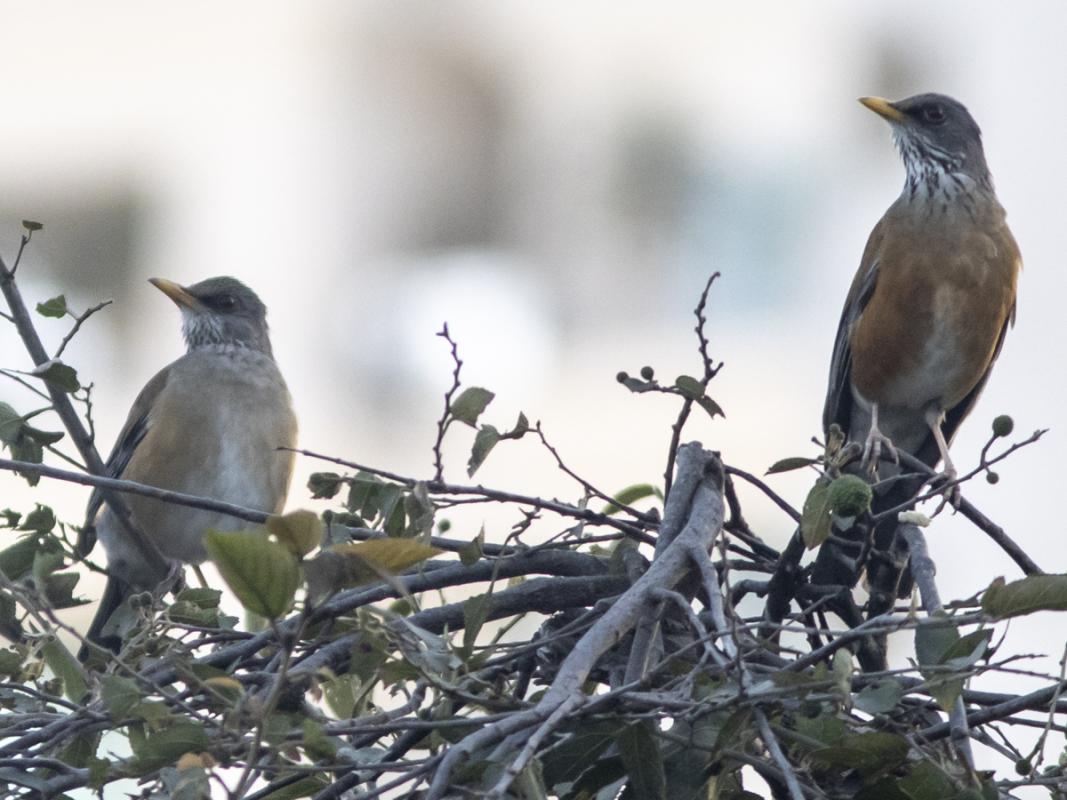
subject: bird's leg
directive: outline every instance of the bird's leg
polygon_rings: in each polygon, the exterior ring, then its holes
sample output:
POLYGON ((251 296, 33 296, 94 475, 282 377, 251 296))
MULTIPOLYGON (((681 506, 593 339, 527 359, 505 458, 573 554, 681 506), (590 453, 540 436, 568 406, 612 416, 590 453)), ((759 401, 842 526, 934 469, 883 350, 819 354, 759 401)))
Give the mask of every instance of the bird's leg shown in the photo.
POLYGON ((925 417, 938 448, 943 467, 940 478, 946 483, 952 484, 945 490, 944 501, 950 503, 954 509, 958 509, 962 498, 959 484, 955 483, 958 473, 950 456, 948 446, 941 428, 941 424, 945 413, 939 408, 932 408, 926 412, 925 417))
POLYGON ((871 403, 871 419, 869 431, 865 441, 862 457, 862 463, 872 477, 876 478, 883 446, 894 462, 899 464, 899 457, 891 439, 881 432, 878 426, 878 403, 871 403))

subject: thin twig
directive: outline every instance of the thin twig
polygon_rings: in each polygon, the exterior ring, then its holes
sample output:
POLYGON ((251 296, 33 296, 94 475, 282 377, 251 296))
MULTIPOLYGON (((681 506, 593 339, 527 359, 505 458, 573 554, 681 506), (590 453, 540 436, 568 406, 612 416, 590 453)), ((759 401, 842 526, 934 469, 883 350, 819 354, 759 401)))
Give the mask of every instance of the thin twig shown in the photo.
POLYGON ((74 317, 75 322, 72 328, 63 338, 54 356, 55 359, 59 359, 69 343, 80 329, 82 325, 90 316, 114 302, 109 299, 89 308, 80 315, 74 317))
POLYGON ((446 322, 436 335, 445 339, 450 347, 450 352, 454 367, 452 374, 452 383, 444 396, 444 409, 437 423, 437 436, 433 447, 435 476, 436 482, 443 482, 443 465, 442 448, 444 437, 451 420, 451 405, 453 397, 460 387, 460 374, 463 363, 458 354, 458 346, 451 336, 446 322))
MULTIPOLYGON (((552 500, 493 489, 479 485, 475 486, 449 484, 437 480, 426 483, 427 491, 432 494, 472 495, 507 503, 513 503, 554 512, 554 513, 588 522, 612 527, 624 533, 628 537, 651 545, 656 540, 632 523, 617 519, 605 514, 552 500)), ((303 449, 281 448, 288 451, 385 478, 411 489, 419 480, 354 462, 303 449)))

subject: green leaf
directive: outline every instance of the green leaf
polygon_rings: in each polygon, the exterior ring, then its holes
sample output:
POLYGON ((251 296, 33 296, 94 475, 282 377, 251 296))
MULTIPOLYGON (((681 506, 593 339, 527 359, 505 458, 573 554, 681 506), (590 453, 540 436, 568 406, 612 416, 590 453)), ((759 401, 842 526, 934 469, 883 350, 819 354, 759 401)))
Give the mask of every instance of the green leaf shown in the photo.
POLYGON ((1007 584, 1000 577, 990 585, 982 597, 982 611, 994 619, 1006 619, 1012 617, 1025 615, 1042 610, 1062 611, 1067 609, 1067 574, 1043 574, 1029 576, 1007 584))
POLYGON ((559 744, 552 747, 543 753, 544 777, 551 787, 563 783, 574 783, 615 742, 615 738, 621 726, 615 722, 606 722, 588 721, 578 727, 559 744))
POLYGON ((468 478, 473 476, 493 448, 501 440, 501 434, 493 425, 483 425, 477 432, 467 466, 468 478))
POLYGON ((478 418, 495 396, 494 392, 478 387, 469 387, 450 403, 450 413, 452 418, 474 427, 478 418))
POLYGON ((766 471, 766 475, 783 473, 799 469, 819 463, 818 459, 803 457, 787 457, 776 462, 766 471))
MULTIPOLYGON (((403 503, 397 502, 392 506, 387 518, 384 520, 383 529, 386 534, 390 537, 395 538, 403 537, 407 531, 406 520, 406 511, 403 503)), ((398 496, 398 500, 404 496, 402 494, 398 496)))
POLYGON ((31 220, 22 220, 22 224, 23 228, 31 233, 34 232, 39 231, 43 229, 43 224, 39 222, 31 220))
POLYGON ((99 746, 101 732, 79 734, 59 752, 58 757, 64 764, 83 769, 89 767, 95 759, 95 754, 99 746))
POLYGON ((23 433, 37 443, 43 446, 52 445, 63 439, 65 433, 61 431, 46 431, 35 428, 27 424, 23 428, 23 433))
POLYGON ((203 609, 217 609, 221 599, 222 591, 217 589, 204 588, 200 587, 187 587, 180 592, 175 599, 178 601, 187 602, 203 609))
POLYGON ((671 740, 664 745, 665 756, 664 763, 666 782, 666 796, 672 800, 704 800, 712 795, 707 789, 710 767, 717 759, 717 752, 720 747, 721 733, 729 715, 724 712, 695 715, 691 722, 680 719, 676 720, 670 729, 671 740))
POLYGON ((847 731, 843 720, 828 713, 822 713, 812 718, 805 715, 798 715, 795 720, 795 726, 798 733, 808 739, 814 740, 828 746, 836 746, 840 744, 846 739, 847 731))
MULTIPOLYGON (((202 751, 209 748, 210 742, 206 731, 201 724, 174 719, 170 724, 148 733, 146 737, 134 747, 135 758, 130 770, 136 775, 144 775, 174 763, 185 753, 202 751)), ((135 741, 131 737, 131 745, 135 741)))
POLYGON ((681 375, 676 380, 673 387, 680 391, 686 398, 695 401, 705 396, 705 386, 699 381, 691 376, 685 375, 681 375))
POLYGON ((56 676, 62 681, 64 694, 70 700, 80 702, 87 692, 88 688, 82 666, 69 650, 56 638, 44 644, 40 651, 44 661, 56 676))
POLYGON ((801 522, 801 531, 804 542, 808 549, 812 549, 820 545, 829 537, 831 529, 831 515, 829 491, 829 484, 821 478, 815 484, 810 491, 803 506, 801 522))
POLYGON ((476 639, 488 617, 491 600, 491 593, 484 593, 472 597, 466 600, 463 605, 464 625, 462 657, 466 662, 473 651, 476 639))
MULTIPOLYGON (((43 461, 43 450, 40 444, 23 435, 18 442, 10 447, 11 454, 15 460, 38 464, 43 461)), ((40 479, 39 474, 27 471, 17 471, 19 475, 25 479, 30 486, 36 486, 40 479)))
POLYGON ((311 492, 313 499, 330 498, 335 496, 344 482, 339 474, 331 472, 315 472, 309 478, 307 486, 311 492))
POLYGON ((943 653, 940 664, 956 669, 966 669, 977 663, 986 653, 994 631, 990 628, 975 631, 960 638, 943 653))
POLYGON ((706 395, 697 399, 696 403, 707 412, 709 416, 713 419, 717 416, 725 417, 725 413, 719 405, 711 398, 706 395))
POLYGON ((957 793, 957 787, 948 775, 930 759, 922 759, 912 767, 909 774, 899 780, 897 784, 900 790, 911 800, 941 800, 954 797, 957 793))
POLYGON ((319 761, 330 763, 335 762, 337 751, 337 740, 327 735, 322 725, 311 719, 305 719, 302 725, 303 741, 303 749, 313 761, 319 761))
POLYGON ((906 739, 896 734, 881 732, 870 732, 849 735, 842 744, 834 747, 817 750, 811 754, 813 758, 825 764, 856 770, 866 776, 888 771, 905 761, 909 751, 909 745, 906 739))
POLYGON ((204 544, 209 556, 230 588, 246 609, 268 619, 275 619, 286 613, 290 608, 301 578, 299 567, 295 558, 286 547, 269 539, 265 533, 257 531, 222 532, 210 529, 204 536, 204 544))
POLYGON ((346 502, 346 507, 349 511, 358 513, 366 519, 372 519, 378 515, 377 499, 382 483, 379 479, 374 476, 364 473, 360 473, 349 481, 349 490, 346 502))
POLYGON ((68 313, 68 309, 65 296, 61 294, 36 305, 37 312, 43 316, 54 318, 62 318, 68 313))
POLYGON ((78 390, 80 386, 76 372, 73 368, 56 359, 52 359, 43 363, 30 372, 32 376, 40 378, 52 386, 66 393, 72 393, 78 390))
POLYGON ((43 534, 51 532, 54 528, 56 524, 56 519, 54 513, 51 508, 38 504, 34 510, 27 514, 18 530, 29 531, 34 531, 43 534))
POLYGON ((620 755, 629 776, 629 784, 634 796, 646 800, 665 800, 665 774, 662 756, 657 739, 652 735, 650 722, 643 721, 638 723, 626 726, 620 731, 616 741, 620 755))
POLYGON ((887 713, 895 708, 905 694, 898 681, 888 680, 878 683, 870 684, 854 696, 853 705, 858 710, 874 715, 887 713))
POLYGON ((13 680, 17 680, 21 674, 23 665, 26 659, 26 655, 15 650, 9 649, 0 649, 0 675, 4 675, 13 680))
POLYGON ((513 428, 505 434, 501 438, 518 439, 530 431, 530 427, 527 418, 523 412, 519 412, 517 420, 513 428))
POLYGON ((11 446, 17 443, 19 439, 25 424, 23 417, 14 410, 12 406, 5 402, 0 402, 0 441, 5 445, 11 446))
POLYGON ((209 628, 218 627, 219 613, 218 609, 206 609, 188 601, 176 600, 167 609, 167 616, 169 620, 178 624, 193 625, 198 627, 209 628))
MULTIPOLYGON (((626 375, 623 377, 617 377, 618 381, 632 392, 637 393, 649 392, 655 388, 654 384, 626 375)), ((625 375, 620 372, 620 376, 625 375)))
POLYGON ((115 675, 105 675, 100 677, 101 689, 101 698, 105 706, 114 719, 120 720, 128 716, 133 709, 142 701, 142 694, 134 680, 115 675))
POLYGON ((331 785, 331 781, 327 777, 315 775, 305 778, 274 791, 263 797, 263 800, 296 800, 316 794, 331 785))
MULTIPOLYGON (((920 667, 936 666, 942 664, 944 657, 961 638, 954 624, 940 625, 922 624, 915 631, 915 647, 916 657, 920 667)), ((943 613, 933 618, 949 619, 943 613)))
POLYGON ((32 568, 36 554, 42 547, 36 536, 25 536, 0 552, 0 572, 10 580, 17 581, 27 574, 32 568))
POLYGON ((622 510, 620 506, 627 506, 651 496, 658 496, 658 491, 656 487, 648 483, 630 485, 616 493, 612 499, 616 502, 606 505, 600 513, 607 515, 612 515, 622 510))
POLYGON ((62 609, 76 607, 85 604, 85 601, 73 599, 73 592, 80 578, 79 574, 75 572, 53 572, 46 577, 41 586, 50 605, 56 609, 62 609))
POLYGON ((483 526, 478 535, 471 542, 460 549, 458 553, 462 564, 465 566, 471 566, 476 563, 482 558, 484 551, 485 531, 483 526))
MULTIPOLYGON (((947 712, 952 708, 963 687, 963 679, 943 669, 939 669, 960 641, 958 630, 954 625, 948 626, 921 625, 915 631, 915 643, 916 657, 920 667, 920 671, 927 680, 928 691, 941 708, 947 712)), ((941 613, 940 617, 947 618, 941 613)))

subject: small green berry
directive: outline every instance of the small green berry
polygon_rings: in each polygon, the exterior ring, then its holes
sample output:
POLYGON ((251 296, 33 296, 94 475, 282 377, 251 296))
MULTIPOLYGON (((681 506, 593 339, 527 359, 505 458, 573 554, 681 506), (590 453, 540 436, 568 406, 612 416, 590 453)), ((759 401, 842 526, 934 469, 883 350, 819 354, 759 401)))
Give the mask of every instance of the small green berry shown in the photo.
POLYGON ((1032 770, 1032 765, 1029 760, 1025 758, 1021 758, 1015 762, 1014 768, 1016 773, 1021 776, 1026 776, 1030 774, 1032 770))
POLYGON ((999 481, 999 473, 989 470, 986 474, 986 479, 987 483, 992 484, 997 484, 999 481))
POLYGON ((650 366, 643 366, 640 371, 641 378, 647 381, 653 380, 654 376, 654 369, 650 366))
POLYGON ((451 526, 451 521, 447 519, 442 519, 437 523, 437 528, 440 533, 444 533, 450 530, 451 526))
POLYGON ((831 509, 835 515, 842 517, 854 517, 859 515, 870 508, 872 497, 872 491, 870 485, 860 477, 853 475, 844 475, 837 478, 830 484, 828 492, 828 501, 831 509))
POLYGON ((1007 415, 999 415, 992 421, 992 431, 996 437, 1006 437, 1010 435, 1014 428, 1014 422, 1011 416, 1007 415))

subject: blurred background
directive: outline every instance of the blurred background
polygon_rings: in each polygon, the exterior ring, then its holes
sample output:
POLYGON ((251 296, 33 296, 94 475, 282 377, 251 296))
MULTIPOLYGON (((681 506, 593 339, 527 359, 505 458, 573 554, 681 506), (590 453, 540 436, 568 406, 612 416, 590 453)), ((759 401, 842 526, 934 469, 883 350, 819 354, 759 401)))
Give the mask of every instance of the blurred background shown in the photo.
MULTIPOLYGON (((464 380, 498 393, 482 420, 509 428, 519 410, 541 423, 569 466, 607 492, 661 478, 675 407, 667 398, 632 395, 614 381, 615 372, 652 365, 662 379, 700 371, 691 311, 710 272, 721 271, 709 308, 712 353, 727 363, 710 389, 727 419, 696 418, 689 432, 737 466, 760 474, 781 456, 814 455, 831 347, 845 293, 872 225, 897 195, 904 175, 884 122, 854 102, 858 96, 943 91, 966 103, 984 130, 988 161, 1025 259, 1017 318, 988 389, 953 448, 959 466, 973 465, 995 414, 1011 413, 1020 435, 1051 426, 1050 436, 1001 465, 999 485, 973 482, 963 492, 1051 571, 1067 570, 1058 463, 1065 388, 1062 254, 1066 251, 1067 9, 1059 2, 980 4, 965 2, 688 3, 258 2, 155 4, 131 2, 0 4, 0 54, 6 116, 0 134, 0 249, 12 259, 25 217, 45 223, 24 259, 19 280, 31 304, 64 291, 75 310, 112 297, 116 303, 90 320, 65 355, 94 389, 100 448, 107 452, 139 387, 182 349, 177 311, 145 279, 157 275, 184 283, 228 273, 250 283, 269 306, 275 352, 295 397, 305 447, 418 477, 430 477, 435 424, 452 368, 445 343, 433 335, 447 320, 465 361, 464 380)), ((1011 561, 968 523, 945 515, 928 531, 944 597, 969 597, 999 575, 1020 576, 1011 561)), ((489 486, 575 499, 580 491, 532 440, 501 443, 476 478, 489 486)), ((45 498, 69 521, 78 523, 88 490, 44 482, 35 493, 5 474, 2 505, 23 509, 45 498)), ((1048 616, 1014 623, 1011 647, 1060 657, 1064 618, 1048 616)), ((791 535, 789 520, 748 491, 745 516, 775 546, 791 535)), ((502 539, 514 518, 481 508, 452 534, 502 539)), ((472 433, 456 429, 447 450, 447 477, 462 484, 472 433)), ((768 481, 798 507, 814 475, 800 472, 768 481)), ((2 366, 27 369, 28 360, 11 330, 0 339, 2 366)), ((307 505, 306 478, 319 464, 300 461, 289 507, 307 505)), ((70 322, 40 319, 40 329, 54 347, 70 322)), ((0 396, 23 411, 35 405, 10 382, 0 396)), ((911 643, 901 640, 894 657, 903 663, 911 643)))

